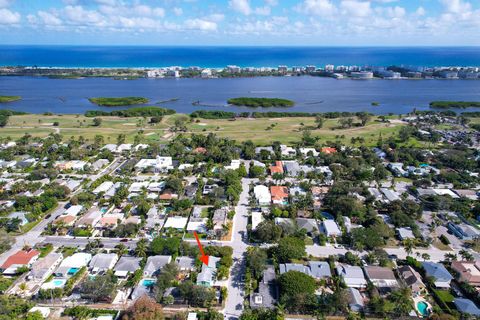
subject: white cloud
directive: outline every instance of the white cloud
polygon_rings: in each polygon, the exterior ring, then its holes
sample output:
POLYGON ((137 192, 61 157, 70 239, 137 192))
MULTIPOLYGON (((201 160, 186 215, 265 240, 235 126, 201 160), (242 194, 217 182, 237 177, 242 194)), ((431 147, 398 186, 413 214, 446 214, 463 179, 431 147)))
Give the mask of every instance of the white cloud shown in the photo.
POLYGON ((214 14, 212 14, 206 17, 205 16, 205 20, 216 22, 220 22, 224 20, 225 19, 225 15, 224 14, 216 13, 214 14))
POLYGON ((196 18, 198 19, 189 19, 185 21, 185 27, 188 29, 204 31, 216 31, 217 29, 217 23, 211 21, 203 20, 205 19, 200 19, 196 18))
POLYGON ((460 14, 468 12, 471 10, 471 4, 468 2, 464 2, 461 0, 440 0, 441 2, 444 6, 447 12, 460 14))
POLYGON ((266 6, 262 7, 258 7, 254 9, 255 14, 269 16, 271 12, 271 8, 269 6, 266 6))
POLYGON ((415 13, 420 16, 424 16, 426 13, 425 9, 424 8, 420 6, 420 8, 419 6, 415 13))
POLYGON ((19 23, 21 19, 21 15, 17 12, 14 12, 8 9, 4 8, 0 9, 0 24, 10 25, 17 24, 19 23))
POLYGON ((370 2, 357 1, 353 0, 345 0, 341 2, 340 6, 342 10, 342 13, 346 14, 347 16, 360 17, 365 17, 370 15, 371 11, 370 2))
POLYGON ((173 9, 173 13, 177 16, 179 16, 183 15, 183 9, 179 7, 174 7, 173 9))
POLYGON ((63 24, 61 19, 59 18, 55 15, 49 12, 41 11, 40 12, 39 10, 38 15, 42 20, 45 25, 50 26, 59 26, 63 24))
POLYGON ((234 10, 245 15, 249 15, 253 12, 252 11, 249 0, 232 0, 230 1, 229 2, 229 6, 234 10))
POLYGON ((303 13, 311 15, 326 16, 331 15, 335 13, 336 9, 335 5, 329 0, 304 0, 301 4, 296 7, 296 10, 303 13))
POLYGON ((10 6, 12 4, 13 0, 0 0, 0 8, 4 8, 10 6))

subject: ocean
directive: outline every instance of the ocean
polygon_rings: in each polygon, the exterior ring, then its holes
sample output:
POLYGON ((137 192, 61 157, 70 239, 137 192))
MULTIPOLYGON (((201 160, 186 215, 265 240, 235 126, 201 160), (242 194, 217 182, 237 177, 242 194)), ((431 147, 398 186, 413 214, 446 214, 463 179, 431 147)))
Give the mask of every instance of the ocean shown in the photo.
POLYGON ((310 65, 323 66, 327 64, 339 65, 378 66, 402 65, 407 66, 480 66, 480 47, 232 47, 189 47, 135 46, 40 46, 0 45, 0 66, 76 67, 129 67, 133 68, 177 66, 196 66, 212 68, 220 68, 229 65, 237 65, 243 67, 275 67, 279 65, 296 66, 303 66, 310 65))

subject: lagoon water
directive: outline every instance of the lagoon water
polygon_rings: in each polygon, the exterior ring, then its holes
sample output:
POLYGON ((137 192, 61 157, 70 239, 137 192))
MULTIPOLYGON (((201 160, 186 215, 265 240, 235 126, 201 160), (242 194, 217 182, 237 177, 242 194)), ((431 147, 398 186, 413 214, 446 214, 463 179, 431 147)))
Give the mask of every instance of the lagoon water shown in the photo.
MULTIPOLYGON (((303 76, 301 77, 271 77, 216 79, 156 79, 118 80, 105 78, 65 79, 51 79, 44 77, 0 77, 0 95, 22 95, 22 100, 0 105, 0 108, 36 113, 50 112, 57 113, 83 113, 87 110, 113 110, 118 108, 99 107, 88 102, 89 97, 102 97, 142 96, 150 99, 149 105, 156 105, 174 109, 178 112, 187 113, 200 109, 209 110, 220 110, 240 112, 247 111, 296 111, 300 112, 359 111, 366 111, 378 114, 399 113, 408 113, 414 108, 427 111, 429 102, 436 100, 447 100, 480 101, 480 81, 476 80, 339 80, 317 77, 303 76), (226 101, 230 98, 243 96, 254 97, 279 97, 293 100, 297 104, 291 108, 254 109, 242 107, 227 106, 226 101), (196 101, 200 101, 202 106, 191 105, 196 101), (372 102, 379 102, 380 106, 371 106, 372 102), (179 100, 156 104, 171 99, 179 100)), ((468 111, 479 111, 473 108, 468 111)))

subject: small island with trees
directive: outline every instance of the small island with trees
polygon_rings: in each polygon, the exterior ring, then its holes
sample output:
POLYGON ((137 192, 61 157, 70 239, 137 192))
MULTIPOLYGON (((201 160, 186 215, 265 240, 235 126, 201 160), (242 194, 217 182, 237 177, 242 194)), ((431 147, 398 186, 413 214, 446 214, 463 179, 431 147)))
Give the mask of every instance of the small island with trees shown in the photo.
POLYGON ((21 96, 6 96, 0 95, 0 103, 7 103, 16 101, 21 100, 21 96))
POLYGON ((235 98, 227 100, 228 104, 236 106, 243 106, 256 108, 259 107, 265 108, 274 107, 291 107, 295 105, 294 101, 278 98, 265 98, 243 97, 235 98))
POLYGON ((89 101, 92 103, 100 106, 111 107, 125 106, 138 105, 145 104, 149 102, 149 99, 142 97, 136 97, 133 96, 129 97, 105 97, 89 98, 89 101))
POLYGON ((458 101, 434 101, 430 103, 430 108, 442 109, 457 108, 463 109, 470 108, 476 108, 476 107, 480 108, 480 102, 458 101))

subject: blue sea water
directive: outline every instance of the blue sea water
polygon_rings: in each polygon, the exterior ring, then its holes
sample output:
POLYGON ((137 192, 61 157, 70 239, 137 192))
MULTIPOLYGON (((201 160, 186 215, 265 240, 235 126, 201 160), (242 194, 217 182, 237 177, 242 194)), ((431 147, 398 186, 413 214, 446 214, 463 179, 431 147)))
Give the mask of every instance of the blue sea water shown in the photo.
POLYGON ((133 46, 16 46, 0 45, 0 65, 7 66, 75 67, 162 67, 175 65, 182 66, 195 66, 216 68, 228 65, 238 65, 244 67, 275 67, 279 65, 298 66, 312 65, 321 66, 328 64, 340 65, 379 66, 399 65, 412 66, 480 66, 480 47, 209 47, 133 46))

